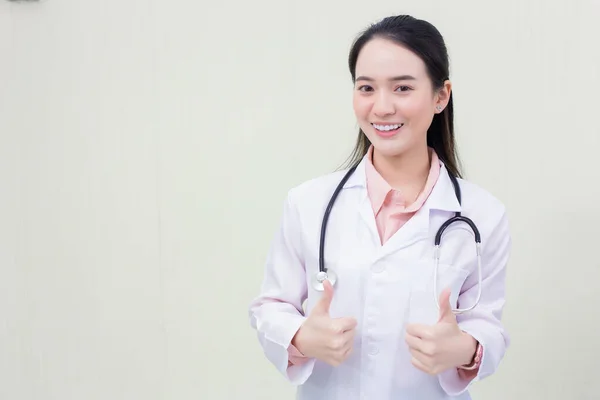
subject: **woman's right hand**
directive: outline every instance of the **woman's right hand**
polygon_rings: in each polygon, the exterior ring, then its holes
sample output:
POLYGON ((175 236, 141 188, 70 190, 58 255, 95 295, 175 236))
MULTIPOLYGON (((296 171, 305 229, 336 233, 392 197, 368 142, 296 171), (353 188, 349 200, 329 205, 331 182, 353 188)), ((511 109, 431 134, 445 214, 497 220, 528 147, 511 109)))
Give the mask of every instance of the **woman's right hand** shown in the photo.
POLYGON ((297 332, 292 340, 292 344, 303 354, 307 357, 318 359, 332 366, 337 366, 344 362, 352 352, 355 330, 357 323, 356 319, 350 317, 338 318, 332 319, 329 314, 329 309, 334 294, 333 287, 327 279, 324 283, 324 291, 322 296, 316 304, 307 318, 297 332))

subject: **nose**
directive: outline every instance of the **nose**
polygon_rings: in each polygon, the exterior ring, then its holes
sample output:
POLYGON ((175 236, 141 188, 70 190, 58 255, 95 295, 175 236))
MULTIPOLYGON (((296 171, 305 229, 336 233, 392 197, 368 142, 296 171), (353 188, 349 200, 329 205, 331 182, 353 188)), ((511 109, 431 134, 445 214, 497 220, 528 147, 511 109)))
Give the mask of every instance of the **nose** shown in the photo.
POLYGON ((388 94, 383 91, 381 91, 376 97, 374 102, 372 111, 376 116, 381 117, 395 114, 395 107, 393 101, 388 94))

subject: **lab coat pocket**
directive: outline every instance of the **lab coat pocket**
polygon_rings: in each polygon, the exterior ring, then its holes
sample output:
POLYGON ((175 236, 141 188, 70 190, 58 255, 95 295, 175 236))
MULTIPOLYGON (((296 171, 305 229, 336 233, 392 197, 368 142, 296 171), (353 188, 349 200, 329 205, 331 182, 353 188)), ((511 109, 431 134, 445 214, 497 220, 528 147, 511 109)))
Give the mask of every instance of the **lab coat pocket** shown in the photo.
POLYGON ((437 285, 434 285, 435 273, 435 264, 433 259, 431 263, 425 263, 420 270, 416 270, 413 279, 410 293, 409 310, 407 318, 409 323, 417 323, 433 325, 439 320, 439 310, 436 304, 443 290, 448 288, 451 290, 450 303, 453 308, 457 308, 457 303, 458 297, 469 274, 469 272, 461 268, 448 264, 439 263, 437 274, 437 285))

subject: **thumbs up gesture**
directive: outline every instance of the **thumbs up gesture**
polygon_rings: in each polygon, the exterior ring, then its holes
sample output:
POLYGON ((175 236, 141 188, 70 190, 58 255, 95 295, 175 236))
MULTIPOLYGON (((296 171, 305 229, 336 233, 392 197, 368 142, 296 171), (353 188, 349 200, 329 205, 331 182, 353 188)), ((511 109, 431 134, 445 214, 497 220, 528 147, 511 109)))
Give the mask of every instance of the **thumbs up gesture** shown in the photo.
POLYGON ((324 290, 322 296, 312 310, 308 317, 297 332, 291 343, 305 356, 321 360, 332 366, 338 366, 351 354, 357 321, 353 318, 348 317, 342 318, 331 318, 329 312, 330 305, 333 298, 333 288, 330 282, 326 280, 324 283, 324 290))
POLYGON ((438 322, 432 326, 420 324, 411 324, 407 326, 405 339, 412 356, 412 364, 419 369, 433 376, 449 369, 469 364, 475 353, 477 344, 475 339, 460 329, 450 304, 450 290, 446 289, 441 294, 439 299, 440 311, 438 322))

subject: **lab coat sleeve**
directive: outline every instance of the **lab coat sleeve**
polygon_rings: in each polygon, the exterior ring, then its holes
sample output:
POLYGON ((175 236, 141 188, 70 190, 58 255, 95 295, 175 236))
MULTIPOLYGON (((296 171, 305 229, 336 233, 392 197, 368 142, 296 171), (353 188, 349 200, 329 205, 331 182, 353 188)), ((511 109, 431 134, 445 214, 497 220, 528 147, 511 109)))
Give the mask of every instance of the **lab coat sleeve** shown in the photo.
MULTIPOLYGON (((457 315, 457 321, 461 329, 469 334, 483 346, 483 354, 481 363, 476 375, 471 379, 462 379, 459 375, 457 369, 447 370, 439 375, 440 383, 445 392, 452 396, 456 396, 466 391, 471 384, 492 374, 496 371, 510 343, 510 339, 501 322, 502 313, 505 302, 505 283, 506 271, 511 245, 511 241, 506 213, 503 212, 498 222, 484 244, 482 236, 482 287, 480 303, 471 312, 457 315)), ((462 308, 470 306, 476 300, 478 288, 477 270, 475 269, 466 282, 462 292, 458 299, 458 306, 462 308)))
POLYGON ((294 202, 293 191, 290 191, 286 199, 280 225, 268 251, 260 293, 251 303, 249 309, 250 325, 256 330, 259 342, 266 357, 288 381, 295 385, 303 384, 311 374, 315 363, 314 359, 309 359, 303 363, 290 365, 288 349, 295 334, 305 320, 302 304, 307 295, 307 288, 301 239, 302 235, 301 223, 294 202))

